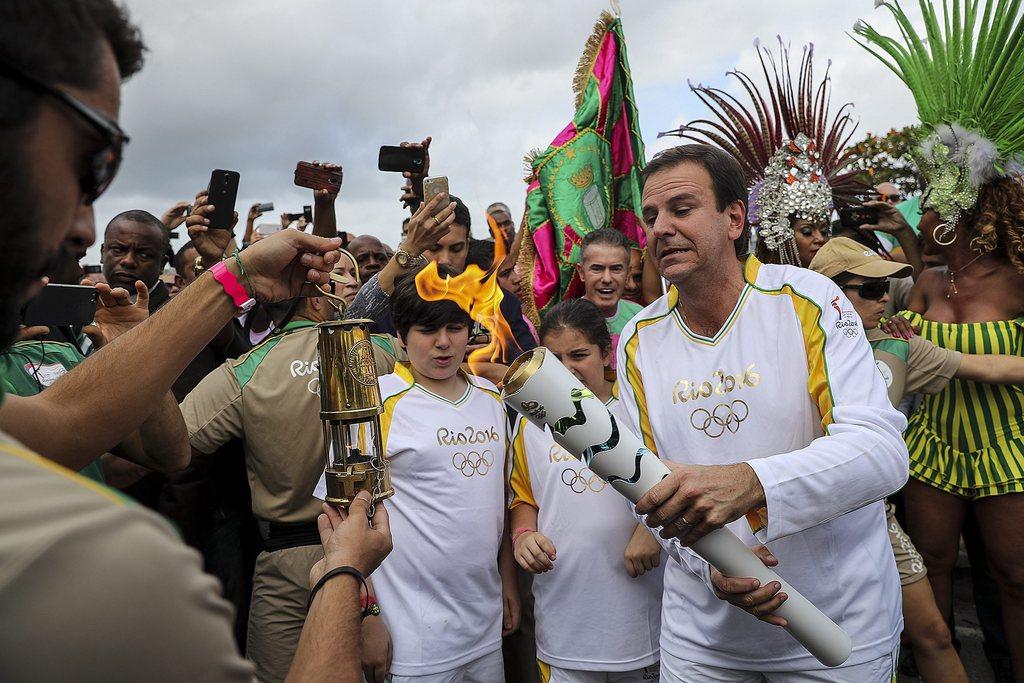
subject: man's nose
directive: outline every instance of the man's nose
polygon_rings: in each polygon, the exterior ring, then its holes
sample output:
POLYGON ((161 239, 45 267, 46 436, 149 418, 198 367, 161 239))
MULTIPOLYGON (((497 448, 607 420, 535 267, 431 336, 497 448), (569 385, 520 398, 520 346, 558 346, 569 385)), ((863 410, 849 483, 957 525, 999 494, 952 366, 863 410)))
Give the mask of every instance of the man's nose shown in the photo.
POLYGON ((672 223, 671 216, 666 213, 660 213, 655 219, 654 223, 650 228, 650 232, 655 239, 669 236, 675 233, 675 229, 672 223))

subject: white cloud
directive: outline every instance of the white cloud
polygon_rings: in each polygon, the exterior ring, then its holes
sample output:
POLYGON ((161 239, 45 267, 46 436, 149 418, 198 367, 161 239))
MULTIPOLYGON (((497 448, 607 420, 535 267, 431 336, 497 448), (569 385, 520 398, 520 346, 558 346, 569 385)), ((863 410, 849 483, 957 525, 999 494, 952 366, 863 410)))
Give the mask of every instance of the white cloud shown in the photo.
MULTIPOLYGON (((256 201, 274 201, 278 211, 299 211, 311 195, 291 183, 297 160, 330 159, 345 166, 345 182, 338 205, 339 225, 352 233, 374 233, 396 246, 404 213, 397 202, 401 177, 376 171, 377 147, 433 134, 432 172, 449 176, 451 189, 468 203, 478 227, 483 225, 483 208, 493 200, 520 206, 524 195, 522 156, 533 147, 544 147, 572 116, 571 78, 585 39, 604 3, 581 0, 551 2, 448 0, 441 2, 356 1, 194 0, 127 0, 150 48, 146 68, 124 88, 122 122, 132 139, 120 177, 96 206, 99 232, 116 212, 139 207, 157 213, 204 187, 213 168, 240 170, 239 213, 256 201)), ((833 107, 854 100, 861 132, 882 130, 914 121, 913 101, 900 81, 845 34, 856 18, 867 17, 882 30, 892 22, 867 1, 795 0, 784 3, 714 0, 656 3, 628 0, 622 3, 624 27, 648 156, 677 142, 655 136, 705 112, 686 86, 687 80, 734 89, 724 73, 731 68, 759 69, 752 41, 757 37, 772 46, 778 33, 795 47, 815 41, 818 70, 833 60, 833 107)), ((98 262, 96 246, 86 261, 98 262)))

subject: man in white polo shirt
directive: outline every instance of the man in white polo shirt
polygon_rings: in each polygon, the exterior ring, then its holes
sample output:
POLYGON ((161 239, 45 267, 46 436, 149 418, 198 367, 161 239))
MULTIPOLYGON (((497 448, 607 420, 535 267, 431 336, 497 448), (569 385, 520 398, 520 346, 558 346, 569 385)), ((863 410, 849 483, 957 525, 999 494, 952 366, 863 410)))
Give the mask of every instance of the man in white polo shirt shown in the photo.
POLYGON ((746 577, 724 577, 693 553, 684 550, 666 567, 662 627, 662 681, 889 681, 893 675, 902 621, 899 580, 887 536, 882 498, 902 486, 908 475, 907 452, 901 436, 906 419, 891 407, 856 312, 836 284, 806 269, 762 264, 746 253, 746 190, 738 162, 723 151, 704 145, 684 145, 658 154, 647 167, 642 206, 652 255, 659 271, 674 287, 625 326, 618 347, 620 400, 631 425, 674 471, 640 500, 635 511, 685 547, 725 523, 749 545, 768 544, 761 556, 795 587, 852 636, 854 650, 844 666, 828 670, 779 627, 784 621, 773 613, 786 598, 775 582, 762 587, 746 577))

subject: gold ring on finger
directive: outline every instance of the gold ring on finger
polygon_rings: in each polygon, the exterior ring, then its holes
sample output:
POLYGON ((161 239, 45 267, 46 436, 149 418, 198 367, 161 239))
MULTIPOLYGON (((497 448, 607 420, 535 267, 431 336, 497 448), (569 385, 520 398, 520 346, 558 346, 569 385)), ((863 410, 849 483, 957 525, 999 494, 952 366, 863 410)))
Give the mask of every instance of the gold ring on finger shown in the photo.
POLYGON ((433 220, 435 220, 435 227, 439 227, 440 223, 440 222, 436 216, 432 216, 433 220))

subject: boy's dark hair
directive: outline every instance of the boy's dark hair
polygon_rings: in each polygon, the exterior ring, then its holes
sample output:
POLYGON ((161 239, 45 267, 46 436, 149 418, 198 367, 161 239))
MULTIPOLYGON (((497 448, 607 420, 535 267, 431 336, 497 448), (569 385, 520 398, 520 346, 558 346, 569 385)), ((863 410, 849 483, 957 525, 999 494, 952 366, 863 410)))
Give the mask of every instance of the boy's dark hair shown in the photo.
POLYGON ((459 197, 453 195, 449 195, 449 201, 455 203, 454 214, 454 223, 466 227, 466 235, 467 239, 471 239, 471 215, 469 209, 459 197))
MULTIPOLYGON (((656 154, 647 165, 643 173, 644 183, 655 174, 675 167, 684 163, 694 163, 703 168, 710 176, 716 200, 716 208, 720 213, 735 201, 742 201, 746 208, 748 204, 748 194, 742 169, 738 161, 730 153, 707 144, 685 144, 664 150, 656 154)), ((745 256, 748 252, 750 233, 749 222, 747 222, 741 235, 734 243, 737 256, 745 256)))
POLYGON ((593 245, 603 245, 621 248, 625 251, 625 262, 628 267, 630 256, 630 250, 631 246, 627 238, 622 233, 610 228, 602 228, 590 232, 585 235, 581 243, 580 258, 583 259, 588 248, 593 245))
POLYGON ((474 264, 486 272, 491 266, 494 259, 495 244, 492 241, 471 239, 467 250, 466 267, 474 264))
MULTIPOLYGON (((472 325, 472 318, 454 302, 449 300, 427 301, 421 298, 417 290, 415 273, 410 273, 396 280, 390 302, 392 320, 399 337, 404 340, 412 326, 416 325, 428 331, 433 331, 449 324, 462 324, 468 327, 472 325)), ((439 265, 437 269, 440 278, 454 277, 458 274, 447 266, 439 265)))
POLYGON ((611 337, 605 319, 596 305, 587 299, 579 298, 563 300, 549 309, 542 319, 539 335, 542 343, 544 339, 548 334, 564 329, 572 329, 577 331, 585 337, 589 343, 596 344, 603 353, 612 351, 611 337))

